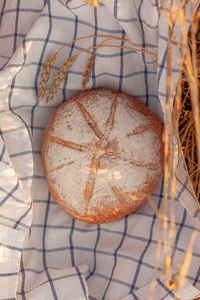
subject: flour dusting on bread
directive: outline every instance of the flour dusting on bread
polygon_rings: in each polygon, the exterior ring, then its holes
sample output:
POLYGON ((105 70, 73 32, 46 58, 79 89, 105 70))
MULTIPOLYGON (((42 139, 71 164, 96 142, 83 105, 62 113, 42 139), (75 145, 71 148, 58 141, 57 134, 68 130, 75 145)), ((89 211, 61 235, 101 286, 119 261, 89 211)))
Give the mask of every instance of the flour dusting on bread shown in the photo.
POLYGON ((77 219, 92 223, 105 223, 126 215, 139 207, 154 190, 158 182, 162 169, 162 124, 158 118, 138 100, 131 96, 119 92, 106 89, 94 89, 82 93, 64 102, 57 110, 51 119, 46 129, 42 145, 42 160, 50 191, 55 201, 68 213, 77 219))

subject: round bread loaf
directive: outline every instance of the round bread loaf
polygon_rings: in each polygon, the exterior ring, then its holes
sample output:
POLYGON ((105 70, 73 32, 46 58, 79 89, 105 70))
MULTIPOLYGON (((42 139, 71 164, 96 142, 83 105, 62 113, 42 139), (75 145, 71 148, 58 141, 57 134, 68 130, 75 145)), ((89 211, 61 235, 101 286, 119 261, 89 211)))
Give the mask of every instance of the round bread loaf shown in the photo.
POLYGON ((163 151, 162 142, 162 123, 154 114, 137 99, 124 93, 106 89, 95 89, 86 91, 67 100, 57 109, 49 122, 44 135, 41 150, 42 161, 50 192, 53 198, 66 213, 77 219, 90 223, 106 223, 127 215, 137 209, 153 192, 161 175, 163 151))

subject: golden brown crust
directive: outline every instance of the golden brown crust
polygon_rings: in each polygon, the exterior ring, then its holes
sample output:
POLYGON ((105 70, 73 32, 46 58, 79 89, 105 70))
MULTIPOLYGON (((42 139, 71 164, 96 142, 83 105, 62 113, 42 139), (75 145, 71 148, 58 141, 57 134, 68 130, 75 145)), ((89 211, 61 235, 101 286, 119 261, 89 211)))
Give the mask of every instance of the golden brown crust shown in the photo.
MULTIPOLYGON (((95 178, 97 170, 101 169, 101 158, 109 155, 109 153, 99 155, 95 155, 94 148, 91 148, 91 145, 86 143, 82 144, 76 143, 69 140, 65 140, 53 135, 54 129, 54 122, 58 113, 56 111, 49 122, 44 134, 41 149, 41 157, 45 175, 47 178, 49 190, 53 198, 66 213, 79 220, 95 224, 110 222, 127 215, 131 213, 143 204, 147 200, 148 196, 152 194, 158 182, 161 172, 157 175, 156 179, 150 182, 146 182, 145 187, 141 188, 137 192, 133 191, 125 192, 113 185, 110 186, 110 190, 120 205, 113 210, 113 206, 108 204, 108 196, 103 194, 101 196, 101 201, 100 206, 93 207, 88 211, 89 204, 93 196, 93 192, 95 185, 95 178), (50 170, 47 170, 46 162, 46 154, 50 146, 49 142, 58 144, 64 147, 84 153, 93 151, 94 155, 91 157, 89 171, 87 180, 85 184, 84 193, 84 213, 80 214, 73 206, 65 201, 65 195, 57 192, 55 186, 55 179, 49 178, 49 172, 60 169, 67 165, 74 164, 73 160, 61 164, 50 170), (128 198, 131 202, 126 202, 128 198)), ((131 109, 136 110, 150 120, 150 128, 156 133, 160 141, 159 152, 160 154, 159 165, 162 171, 163 161, 162 126, 161 121, 146 107, 137 99, 132 96, 123 93, 99 88, 86 91, 67 100, 67 103, 75 103, 77 108, 81 113, 90 128, 100 142, 104 141, 108 141, 109 138, 107 134, 103 133, 99 127, 97 122, 84 106, 80 100, 83 96, 85 97, 98 94, 101 95, 102 91, 109 91, 114 94, 110 110, 104 125, 107 129, 107 133, 110 133, 115 123, 115 115, 118 104, 118 97, 122 97, 125 95, 129 100, 129 107, 126 109, 131 109)), ((147 163, 143 163, 135 161, 134 158, 131 160, 125 157, 121 157, 117 151, 113 150, 112 155, 116 160, 118 158, 127 163, 144 167, 150 170, 154 170, 156 166, 154 162, 147 163)), ((129 132, 127 132, 127 138, 140 134, 149 128, 149 124, 148 126, 144 124, 129 132)), ((66 106, 66 101, 58 108, 62 110, 66 106)))

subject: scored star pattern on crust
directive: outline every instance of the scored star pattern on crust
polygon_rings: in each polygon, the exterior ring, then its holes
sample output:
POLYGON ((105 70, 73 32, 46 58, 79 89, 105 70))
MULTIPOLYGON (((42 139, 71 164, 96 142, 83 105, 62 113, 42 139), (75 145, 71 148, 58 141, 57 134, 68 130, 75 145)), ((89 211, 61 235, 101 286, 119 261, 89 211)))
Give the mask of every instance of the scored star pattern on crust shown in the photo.
MULTIPOLYGON (((101 131, 96 120, 88 111, 80 101, 76 100, 76 104, 84 119, 86 123, 94 134, 99 140, 95 144, 89 143, 85 144, 81 144, 77 143, 54 136, 49 136, 49 141, 80 152, 89 153, 93 155, 90 161, 89 172, 88 178, 85 187, 84 194, 85 208, 84 213, 87 217, 89 204, 93 196, 94 188, 95 188, 96 176, 97 171, 99 170, 102 158, 105 160, 106 156, 112 157, 123 161, 127 163, 135 165, 139 167, 144 167, 150 170, 156 170, 157 165, 153 163, 146 163, 126 158, 121 154, 117 152, 116 147, 113 147, 112 141, 109 140, 110 133, 112 132, 115 122, 115 116, 118 105, 117 96, 118 98, 118 93, 115 93, 115 96, 112 102, 107 120, 104 122, 105 134, 101 131)), ((120 189, 112 185, 110 188, 114 196, 122 205, 126 203, 126 198, 120 189)), ((127 137, 143 133, 145 131, 149 129, 149 124, 142 125, 144 126, 139 126, 131 132, 127 133, 127 137)), ((74 163, 74 161, 70 161, 59 165, 55 168, 49 171, 50 172, 55 170, 60 169, 66 166, 74 163)))

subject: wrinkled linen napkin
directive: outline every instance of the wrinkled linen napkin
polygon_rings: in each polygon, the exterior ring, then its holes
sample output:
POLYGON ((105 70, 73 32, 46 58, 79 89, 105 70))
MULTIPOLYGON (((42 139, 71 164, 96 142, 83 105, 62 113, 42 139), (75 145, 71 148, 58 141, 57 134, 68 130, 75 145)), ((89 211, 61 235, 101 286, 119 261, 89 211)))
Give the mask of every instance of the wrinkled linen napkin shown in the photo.
MULTIPOLYGON (((107 300, 130 299, 147 300, 152 279, 160 224, 151 206, 148 202, 135 212, 117 221, 101 225, 91 225, 76 220, 65 214, 51 198, 41 164, 40 153, 41 140, 48 120, 59 105, 65 100, 80 91, 83 70, 91 51, 82 54, 70 69, 53 100, 48 104, 44 101, 36 102, 41 71, 48 58, 65 43, 85 35, 110 35, 127 38, 153 52, 157 53, 158 57, 130 50, 115 48, 98 49, 88 88, 105 87, 123 91, 136 96, 162 119, 165 113, 166 93, 166 52, 168 32, 167 22, 157 0, 112 0, 101 0, 99 6, 94 8, 81 0, 62 1, 54 0, 14 0, 7 1, 2 0, 0 6, 0 134, 0 299, 46 300, 55 299, 64 300, 103 299, 107 300)), ((180 262, 188 245, 191 235, 198 223, 198 208, 193 195, 180 152, 176 177, 175 221, 175 262, 180 262)), ((193 299, 199 295, 200 279, 200 238, 198 234, 193 250, 186 284, 178 295, 179 299, 193 299)), ((68 57, 87 47, 98 44, 103 39, 94 37, 89 39, 74 42, 63 50, 53 66, 50 78, 50 84, 58 70, 68 57)), ((174 291, 169 290, 162 275, 163 245, 161 245, 159 265, 156 277, 153 300, 174 299, 174 291)), ((158 209, 162 209, 163 199, 163 177, 153 195, 153 199, 158 209)), ((173 47, 173 92, 178 78, 178 59, 179 55, 174 42, 173 47)), ((186 7, 186 13, 189 27, 190 8, 186 7)), ((179 28, 175 26, 179 38, 179 28)), ((120 40, 119 44, 124 45, 120 40)))

